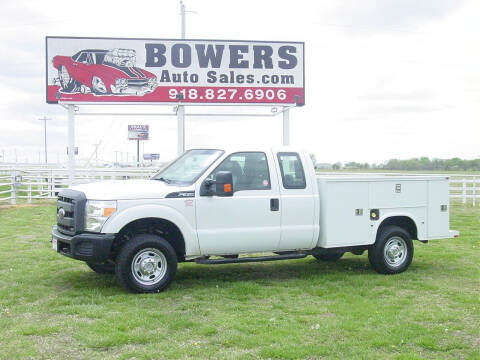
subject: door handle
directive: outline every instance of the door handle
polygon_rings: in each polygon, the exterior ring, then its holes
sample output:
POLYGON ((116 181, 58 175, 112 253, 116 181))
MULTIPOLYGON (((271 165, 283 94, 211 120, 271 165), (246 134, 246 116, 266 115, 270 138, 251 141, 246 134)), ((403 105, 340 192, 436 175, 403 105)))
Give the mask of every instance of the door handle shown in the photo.
POLYGON ((271 199, 270 200, 270 207, 271 211, 279 211, 279 199, 277 198, 273 198, 271 199))

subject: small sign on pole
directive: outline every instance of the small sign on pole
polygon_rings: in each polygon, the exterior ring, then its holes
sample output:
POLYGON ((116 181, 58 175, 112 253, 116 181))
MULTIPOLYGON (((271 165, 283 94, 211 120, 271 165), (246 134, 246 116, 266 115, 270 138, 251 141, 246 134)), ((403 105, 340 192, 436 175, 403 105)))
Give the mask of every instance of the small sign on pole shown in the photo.
POLYGON ((156 153, 149 153, 151 154, 146 153, 148 154, 143 154, 143 158, 144 160, 148 160, 152 161, 155 160, 159 160, 160 158, 160 154, 156 153))
MULTIPOLYGON (((78 147, 75 147, 74 150, 74 155, 78 155, 78 147)), ((69 150, 67 146, 67 156, 69 154, 69 150)))
POLYGON ((149 140, 149 125, 128 125, 128 139, 131 140, 149 140))
POLYGON ((128 139, 131 140, 136 140, 137 142, 137 167, 141 166, 140 165, 140 148, 139 144, 140 140, 149 140, 149 125, 128 125, 128 139))

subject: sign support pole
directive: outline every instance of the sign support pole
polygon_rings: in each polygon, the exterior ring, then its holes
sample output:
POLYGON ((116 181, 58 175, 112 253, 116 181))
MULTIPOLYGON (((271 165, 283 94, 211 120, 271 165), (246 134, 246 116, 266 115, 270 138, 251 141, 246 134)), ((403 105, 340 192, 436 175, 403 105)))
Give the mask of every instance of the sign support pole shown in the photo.
MULTIPOLYGON (((179 157, 185 150, 185 143, 184 145, 185 137, 185 106, 179 104, 177 108, 177 152, 179 157)), ((185 39, 186 36, 185 31, 185 6, 182 1, 180 1, 181 11, 181 39, 185 39)))
POLYGON ((177 114, 177 142, 178 146, 177 151, 179 156, 184 152, 185 148, 185 109, 184 105, 178 105, 177 114))
POLYGON ((69 186, 72 186, 74 184, 75 174, 75 109, 74 105, 70 104, 68 106, 68 162, 69 186))
POLYGON ((283 146, 289 146, 290 144, 290 128, 289 113, 290 109, 286 107, 284 107, 283 112, 283 146))
MULTIPOLYGON (((140 141, 138 140, 137 140, 137 167, 141 166, 140 165, 140 148, 139 150, 140 146, 139 148, 140 141)), ((128 158, 127 161, 128 163, 128 158)))

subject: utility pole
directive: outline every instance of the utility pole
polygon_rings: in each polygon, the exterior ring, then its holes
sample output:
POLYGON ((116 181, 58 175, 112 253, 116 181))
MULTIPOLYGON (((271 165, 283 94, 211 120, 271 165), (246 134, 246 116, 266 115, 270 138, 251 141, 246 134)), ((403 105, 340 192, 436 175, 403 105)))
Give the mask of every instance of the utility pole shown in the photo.
MULTIPOLYGON (((179 103, 177 107, 177 150, 179 156, 185 151, 185 106, 179 103)), ((196 13, 193 11, 187 11, 183 2, 184 1, 180 1, 181 11, 180 16, 181 14, 181 39, 185 39, 186 35, 185 26, 185 16, 186 12, 196 13)), ((183 100, 182 98, 178 100, 183 100)))
POLYGON ((94 144, 95 148, 95 166, 98 166, 98 148, 101 143, 96 143, 98 144, 94 144))
POLYGON ((37 119, 44 122, 44 144, 45 160, 45 164, 49 163, 48 162, 47 155, 47 135, 46 122, 51 119, 44 116, 43 118, 37 119))
POLYGON ((118 155, 119 151, 117 150, 114 151, 115 155, 115 164, 118 164, 118 155))

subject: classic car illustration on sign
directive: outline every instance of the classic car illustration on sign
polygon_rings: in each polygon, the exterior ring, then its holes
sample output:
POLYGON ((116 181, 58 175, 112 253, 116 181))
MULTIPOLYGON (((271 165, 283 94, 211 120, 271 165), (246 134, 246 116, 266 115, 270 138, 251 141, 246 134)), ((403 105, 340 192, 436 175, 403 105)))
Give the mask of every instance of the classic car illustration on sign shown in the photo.
POLYGON ((145 70, 135 66, 136 60, 136 54, 135 50, 117 48, 112 50, 90 49, 82 50, 71 56, 64 56, 56 55, 52 60, 54 68, 58 70, 58 82, 60 86, 60 91, 64 93, 92 93, 96 95, 133 95, 142 96, 147 93, 154 91, 157 86, 157 79, 155 75, 145 70))

